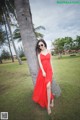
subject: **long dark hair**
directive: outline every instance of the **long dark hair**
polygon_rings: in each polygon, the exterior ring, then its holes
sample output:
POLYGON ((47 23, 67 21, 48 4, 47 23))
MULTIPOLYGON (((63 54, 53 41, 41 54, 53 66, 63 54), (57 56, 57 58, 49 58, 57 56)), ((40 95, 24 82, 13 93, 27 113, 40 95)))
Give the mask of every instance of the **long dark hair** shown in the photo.
POLYGON ((46 42, 42 39, 38 40, 38 41, 35 48, 36 52, 36 55, 40 53, 41 51, 41 49, 39 47, 39 42, 43 42, 44 45, 47 49, 47 45, 46 42))

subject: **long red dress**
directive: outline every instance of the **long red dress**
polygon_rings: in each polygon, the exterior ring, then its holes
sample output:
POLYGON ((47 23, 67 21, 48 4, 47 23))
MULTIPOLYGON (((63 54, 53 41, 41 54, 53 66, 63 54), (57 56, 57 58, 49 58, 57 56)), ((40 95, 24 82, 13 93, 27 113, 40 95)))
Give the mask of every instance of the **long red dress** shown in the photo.
MULTIPOLYGON (((46 107, 46 109, 48 104, 47 95, 47 83, 50 82, 52 83, 52 76, 53 74, 51 65, 50 60, 50 53, 48 53, 45 55, 44 56, 41 52, 40 55, 40 57, 43 68, 46 73, 46 77, 45 78, 42 74, 42 71, 40 67, 39 69, 36 81, 36 85, 35 85, 32 97, 32 100, 37 103, 42 107, 46 107)), ((54 96, 51 92, 51 99, 54 99, 54 96)))

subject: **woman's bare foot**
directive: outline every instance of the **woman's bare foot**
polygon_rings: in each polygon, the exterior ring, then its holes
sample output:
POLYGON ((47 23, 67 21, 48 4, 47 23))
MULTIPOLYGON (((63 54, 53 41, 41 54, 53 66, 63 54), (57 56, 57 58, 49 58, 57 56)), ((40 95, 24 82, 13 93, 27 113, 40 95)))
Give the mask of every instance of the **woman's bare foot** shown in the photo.
POLYGON ((51 113, 51 108, 49 106, 47 109, 48 115, 52 114, 51 113))
POLYGON ((50 107, 54 107, 54 100, 52 99, 50 106, 50 107))

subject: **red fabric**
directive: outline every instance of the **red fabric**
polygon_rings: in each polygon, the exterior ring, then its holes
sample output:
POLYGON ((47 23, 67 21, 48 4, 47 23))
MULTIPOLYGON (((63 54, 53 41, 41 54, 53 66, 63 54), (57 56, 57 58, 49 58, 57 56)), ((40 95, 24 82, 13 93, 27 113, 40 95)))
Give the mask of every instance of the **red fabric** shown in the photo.
MULTIPOLYGON (((52 68, 50 62, 50 53, 45 54, 47 55, 40 54, 41 63, 42 63, 44 70, 46 73, 46 77, 43 77, 41 68, 39 69, 36 81, 36 85, 35 85, 32 98, 34 102, 38 103, 41 107, 46 107, 47 108, 48 101, 47 100, 47 83, 50 82, 52 83, 52 77, 53 73, 52 72, 52 68)), ((51 92, 51 99, 54 99, 54 96, 51 92)))

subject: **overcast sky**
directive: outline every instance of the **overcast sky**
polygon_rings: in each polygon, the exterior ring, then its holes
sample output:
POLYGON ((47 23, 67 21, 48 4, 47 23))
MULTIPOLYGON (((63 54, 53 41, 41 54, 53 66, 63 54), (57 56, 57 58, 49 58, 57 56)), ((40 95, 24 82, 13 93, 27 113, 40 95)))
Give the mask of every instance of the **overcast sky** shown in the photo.
POLYGON ((57 0, 30 0, 31 11, 32 15, 33 22, 35 26, 36 27, 41 25, 45 27, 46 28, 45 32, 44 30, 40 31, 44 34, 44 38, 47 42, 49 49, 51 45, 51 41, 53 41, 57 38, 60 37, 64 37, 69 36, 75 39, 76 35, 80 35, 80 4, 57 4, 57 0))
MULTIPOLYGON (((43 26, 47 29, 45 30, 44 30, 39 31, 41 32, 44 34, 44 38, 47 43, 49 50, 51 47, 51 41, 53 41, 57 38, 65 37, 67 36, 71 37, 75 39, 76 35, 80 35, 80 4, 57 4, 57 0, 29 0, 30 2, 31 11, 32 15, 33 22, 36 28, 38 26, 43 26)), ((14 50, 12 48, 13 54, 15 54, 14 50)), ((71 1, 75 1, 77 0, 73 0, 71 1)))

